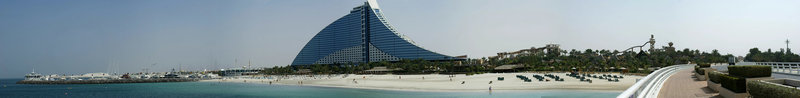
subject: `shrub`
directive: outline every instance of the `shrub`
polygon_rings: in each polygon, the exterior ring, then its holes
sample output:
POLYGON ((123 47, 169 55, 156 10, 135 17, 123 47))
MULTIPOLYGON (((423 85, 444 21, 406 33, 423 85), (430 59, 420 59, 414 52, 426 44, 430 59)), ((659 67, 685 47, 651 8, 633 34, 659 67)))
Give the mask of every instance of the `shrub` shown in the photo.
POLYGON ((719 76, 722 87, 723 87, 736 93, 745 93, 746 91, 746 82, 745 78, 741 77, 732 76, 726 75, 721 75, 719 76))
POLYGON ((708 75, 709 79, 708 80, 714 83, 720 83, 720 76, 725 74, 715 71, 711 71, 711 73, 710 71, 708 75))
POLYGON ((711 66, 709 63, 700 63, 696 65, 699 66, 701 68, 707 68, 711 66))
POLYGON ((705 70, 704 69, 699 67, 700 66, 695 66, 695 71, 696 73, 701 75, 705 75, 705 70))
POLYGON ((772 72, 770 66, 760 65, 736 65, 732 66, 729 66, 727 67, 730 75, 734 76, 738 76, 747 78, 760 77, 770 77, 772 72))
POLYGON ((747 83, 748 93, 754 98, 800 98, 800 89, 797 89, 781 86, 774 84, 768 83, 764 81, 751 81, 747 83))

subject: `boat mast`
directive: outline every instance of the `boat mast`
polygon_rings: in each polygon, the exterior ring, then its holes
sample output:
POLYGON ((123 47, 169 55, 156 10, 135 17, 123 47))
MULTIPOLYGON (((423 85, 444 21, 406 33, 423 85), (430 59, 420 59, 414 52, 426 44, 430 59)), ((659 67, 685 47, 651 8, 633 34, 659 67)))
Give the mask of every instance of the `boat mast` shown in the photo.
POLYGON ((235 58, 235 61, 233 66, 234 66, 235 69, 235 66, 238 66, 238 58, 235 58))

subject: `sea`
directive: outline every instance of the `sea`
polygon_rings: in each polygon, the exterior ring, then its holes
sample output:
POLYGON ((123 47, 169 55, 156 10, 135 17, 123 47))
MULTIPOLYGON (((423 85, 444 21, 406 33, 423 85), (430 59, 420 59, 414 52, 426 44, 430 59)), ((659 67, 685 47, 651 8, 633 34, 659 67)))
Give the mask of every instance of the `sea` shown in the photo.
POLYGON ((363 89, 309 86, 289 85, 277 85, 246 83, 206 82, 181 82, 159 83, 140 83, 118 84, 62 84, 56 85, 34 84, 16 84, 14 83, 23 79, 0 79, 0 98, 155 98, 262 98, 612 98, 617 96, 622 91, 591 91, 569 90, 538 90, 532 91, 518 90, 502 91, 498 90, 494 91, 467 91, 463 92, 451 91, 411 91, 389 90, 363 89))

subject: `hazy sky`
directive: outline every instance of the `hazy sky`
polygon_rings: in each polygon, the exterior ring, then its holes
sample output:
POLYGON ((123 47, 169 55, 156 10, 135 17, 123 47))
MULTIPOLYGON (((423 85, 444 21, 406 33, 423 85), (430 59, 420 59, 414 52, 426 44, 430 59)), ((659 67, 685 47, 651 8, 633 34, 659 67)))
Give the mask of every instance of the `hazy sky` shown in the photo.
MULTIPOLYGON (((216 69, 243 66, 250 60, 255 67, 287 66, 307 42, 326 25, 347 14, 352 8, 363 4, 363 0, 128 0, 0 0, 0 78, 21 78, 35 67, 37 72, 45 74, 73 74, 116 70, 120 73, 139 72, 148 67, 151 71, 167 71, 172 68, 190 70, 216 69), (238 58, 238 65, 233 64, 238 58)), ((408 36, 426 49, 448 55, 467 55, 471 58, 490 56, 502 51, 511 51, 533 47, 541 47, 549 43, 561 44, 562 49, 609 49, 624 50, 631 46, 644 44, 652 33, 656 36, 657 46, 665 46, 667 42, 674 42, 678 49, 689 48, 707 51, 718 48, 723 54, 745 55, 749 49, 754 47, 777 50, 785 47, 784 39, 800 39, 800 1, 794 0, 384 0, 378 2, 389 21, 399 32, 408 36)), ((800 41, 796 41, 789 46, 798 50, 800 41)))

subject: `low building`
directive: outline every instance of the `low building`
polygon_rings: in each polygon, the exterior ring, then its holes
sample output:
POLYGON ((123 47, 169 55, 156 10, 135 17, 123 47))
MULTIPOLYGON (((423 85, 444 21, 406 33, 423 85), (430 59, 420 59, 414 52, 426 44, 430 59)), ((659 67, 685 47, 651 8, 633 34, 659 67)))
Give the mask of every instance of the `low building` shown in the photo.
POLYGON ((402 70, 402 68, 396 68, 392 69, 385 67, 373 67, 372 69, 366 70, 361 73, 366 74, 384 74, 402 70))
POLYGON ((513 72, 517 71, 517 69, 525 68, 523 67, 525 66, 518 64, 514 64, 510 65, 502 65, 494 68, 494 71, 497 72, 513 72))
POLYGON ((301 74, 306 74, 311 73, 314 72, 309 69, 299 69, 294 73, 301 74))
POLYGON ((236 76, 249 75, 253 75, 257 74, 264 69, 257 68, 253 69, 245 68, 230 68, 228 69, 221 69, 220 72, 220 76, 236 76))

